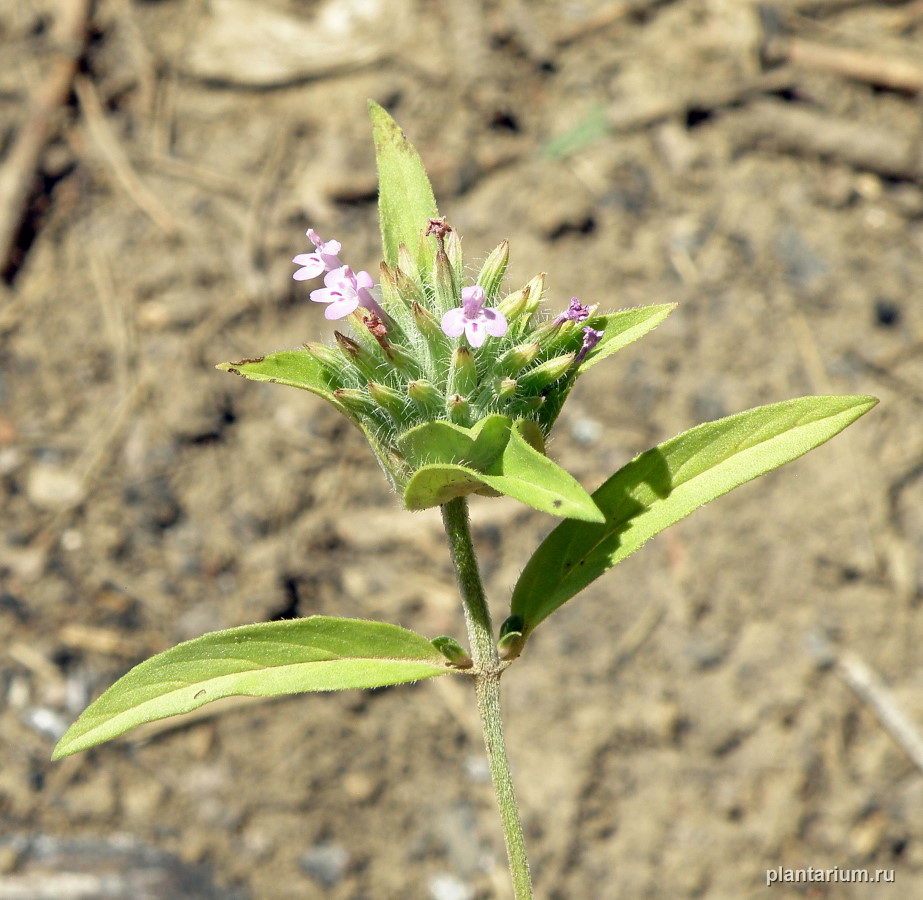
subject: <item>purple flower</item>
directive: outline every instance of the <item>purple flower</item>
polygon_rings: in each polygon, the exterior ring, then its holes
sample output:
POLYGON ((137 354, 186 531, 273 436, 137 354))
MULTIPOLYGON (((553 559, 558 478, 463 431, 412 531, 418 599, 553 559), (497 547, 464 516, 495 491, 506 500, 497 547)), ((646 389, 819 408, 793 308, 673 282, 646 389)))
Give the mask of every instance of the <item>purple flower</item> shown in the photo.
POLYGON ((335 240, 324 242, 314 229, 308 229, 306 234, 316 247, 316 252, 309 254, 300 254, 294 257, 292 261, 302 267, 294 273, 293 278, 298 281, 310 280, 325 272, 329 272, 342 267, 343 265, 338 256, 341 249, 341 243, 335 240))
POLYGON ((485 309, 483 305, 486 299, 486 294, 482 287, 475 285, 461 289, 462 306, 448 311, 443 317, 441 323, 442 331, 449 337, 459 337, 463 332, 472 347, 480 348, 488 334, 495 337, 503 336, 508 328, 507 319, 497 309, 485 309))
POLYGON ((589 316, 590 311, 588 306, 581 305, 577 297, 573 297, 567 310, 556 317, 554 324, 562 324, 566 321, 571 321, 577 323, 585 321, 589 316))
POLYGON ((370 292, 374 284, 372 277, 364 271, 354 274, 349 266, 343 266, 327 273, 324 280, 325 288, 312 291, 310 297, 311 301, 329 304, 325 312, 325 318, 332 320, 344 318, 361 306, 384 319, 384 314, 370 292))
POLYGON ((603 336, 603 332, 589 327, 583 327, 584 336, 582 346, 574 358, 573 365, 578 365, 584 360, 588 352, 594 348, 599 342, 603 336))

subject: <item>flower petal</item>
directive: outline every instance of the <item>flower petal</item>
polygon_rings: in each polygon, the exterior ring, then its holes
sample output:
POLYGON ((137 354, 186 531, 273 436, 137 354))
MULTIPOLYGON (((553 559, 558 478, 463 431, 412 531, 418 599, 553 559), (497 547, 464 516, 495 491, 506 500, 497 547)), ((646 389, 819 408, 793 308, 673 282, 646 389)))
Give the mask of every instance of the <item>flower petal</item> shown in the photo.
POLYGON ((487 335, 479 318, 474 320, 467 320, 465 326, 465 331, 467 339, 472 347, 477 348, 482 346, 487 335))
POLYGON ((323 288, 314 290, 310 294, 310 300, 314 302, 327 303, 332 303, 341 298, 343 294, 339 291, 331 288, 323 288))
POLYGON ((319 254, 300 254, 293 258, 293 263, 303 266, 293 274, 294 280, 299 281, 309 280, 318 276, 324 272, 326 267, 319 254))
POLYGON ((465 317, 463 308, 460 307, 447 311, 442 318, 441 323, 441 329, 448 337, 460 337, 465 331, 467 319, 465 317))
POLYGON ((355 311, 359 304, 359 300, 357 295, 353 294, 352 296, 340 296, 335 298, 327 307, 324 313, 325 317, 329 320, 335 320, 343 318, 355 311))
POLYGON ((504 315, 496 309, 484 309, 481 313, 481 317, 487 333, 492 336, 497 337, 503 336, 508 331, 508 324, 504 315))

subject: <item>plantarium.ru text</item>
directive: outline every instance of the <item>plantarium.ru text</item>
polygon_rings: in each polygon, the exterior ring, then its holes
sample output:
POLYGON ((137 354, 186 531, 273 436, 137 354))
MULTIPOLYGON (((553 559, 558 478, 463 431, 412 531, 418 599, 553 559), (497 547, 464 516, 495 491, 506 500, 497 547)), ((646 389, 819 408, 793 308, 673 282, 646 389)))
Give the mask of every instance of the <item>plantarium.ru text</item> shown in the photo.
POLYGON ((86 709, 53 751, 57 759, 104 742, 144 722, 188 712, 227 695, 261 696, 383 686, 442 676, 468 678, 473 684, 505 837, 515 897, 532 897, 532 884, 501 724, 499 678, 525 650, 531 633, 549 615, 655 535, 709 501, 800 456, 837 434, 878 402, 869 396, 816 396, 786 400, 695 427, 639 455, 591 493, 545 454, 546 441, 567 397, 582 373, 659 325, 673 311, 670 303, 609 312, 575 297, 543 315, 544 274, 508 294, 503 290, 509 250, 505 240, 489 256, 469 284, 458 233, 440 216, 421 158, 386 111, 369 103, 379 173, 379 210, 384 258, 377 276, 349 267, 341 242, 308 230, 309 251, 294 256, 296 280, 316 283, 309 295, 328 320, 348 323, 351 334, 334 329, 333 340, 217 366, 245 378, 292 386, 320 395, 364 433, 385 476, 408 510, 440 506, 469 634, 467 648, 453 636, 426 637, 396 625, 359 619, 321 616, 241 626, 187 641, 136 666, 86 709), (467 496, 508 496, 562 520, 531 556, 513 590, 507 619, 494 631, 468 523, 467 496))

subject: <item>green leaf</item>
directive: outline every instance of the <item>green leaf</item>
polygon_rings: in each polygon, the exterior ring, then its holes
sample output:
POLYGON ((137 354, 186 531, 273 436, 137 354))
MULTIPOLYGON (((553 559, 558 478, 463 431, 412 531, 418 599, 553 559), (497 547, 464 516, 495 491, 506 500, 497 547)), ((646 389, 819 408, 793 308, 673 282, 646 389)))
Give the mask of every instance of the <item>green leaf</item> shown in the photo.
POLYGON ((502 416, 489 416, 469 430, 447 423, 433 423, 413 429, 401 438, 402 445, 418 460, 430 460, 429 464, 420 466, 411 478, 404 492, 404 504, 409 509, 421 509, 443 504, 454 498, 476 492, 483 493, 485 487, 553 515, 576 518, 587 521, 602 522, 603 516, 583 487, 567 472, 541 453, 542 437, 537 424, 522 419, 510 425, 510 420, 502 416), (433 436, 427 456, 426 436, 433 436), (478 436, 471 440, 472 431, 478 436))
POLYGON ((57 744, 52 759, 57 759, 109 740, 140 724, 191 711, 214 700, 233 695, 266 697, 291 693, 377 687, 442 675, 449 671, 441 654, 425 637, 394 625, 363 620, 314 616, 307 618, 243 626, 208 634, 186 642, 140 663, 91 704, 57 744))
POLYGON ((332 395, 339 385, 335 383, 331 372, 305 350, 292 350, 279 352, 262 357, 218 364, 215 368, 240 375, 250 380, 283 384, 303 389, 322 397, 342 411, 343 407, 332 395))
POLYGON ((419 155, 392 117, 377 103, 369 101, 379 180, 379 214, 385 262, 392 267, 398 265, 398 248, 402 242, 415 258, 420 271, 430 271, 435 253, 432 240, 420 240, 429 219, 439 216, 431 185, 419 155))
POLYGON ((584 324, 604 333, 594 350, 589 352, 577 370, 579 374, 584 372, 602 359, 615 353, 657 327, 675 309, 677 304, 661 304, 628 309, 606 315, 594 316, 584 324))
POLYGON ((490 415, 468 428, 443 420, 427 422, 410 429, 398 438, 398 446, 408 463, 414 468, 442 463, 447 464, 460 464, 484 473, 500 457, 508 442, 512 420, 502 415, 490 415))
POLYGON ((459 497, 474 493, 487 493, 485 476, 473 469, 459 465, 443 464, 422 466, 415 471, 404 490, 403 497, 405 508, 409 510, 419 510, 439 506, 459 497))
POLYGON ((696 427, 644 453, 617 472, 592 495, 607 520, 601 525, 565 521, 552 531, 529 560, 513 592, 511 612, 523 617, 526 633, 599 576, 635 551, 652 537, 706 503, 740 485, 797 458, 837 434, 879 402, 875 398, 863 396, 826 396, 800 398, 757 408, 696 427))
POLYGON ((600 523, 604 521, 604 516, 588 493, 573 476, 534 447, 541 441, 541 432, 536 424, 528 420, 518 420, 510 431, 510 438, 500 460, 493 465, 485 480, 488 485, 498 491, 535 508, 553 515, 600 523))
MULTIPOLYGON (((550 431, 579 376, 602 359, 615 353, 657 327, 676 308, 676 304, 662 304, 628 309, 605 315, 594 316, 584 324, 604 333, 599 342, 589 353, 573 374, 559 386, 553 385, 546 393, 546 401, 538 411, 537 415, 546 433, 550 431)), ((582 342, 582 328, 571 335, 571 341, 561 345, 558 350, 579 350, 582 342)))

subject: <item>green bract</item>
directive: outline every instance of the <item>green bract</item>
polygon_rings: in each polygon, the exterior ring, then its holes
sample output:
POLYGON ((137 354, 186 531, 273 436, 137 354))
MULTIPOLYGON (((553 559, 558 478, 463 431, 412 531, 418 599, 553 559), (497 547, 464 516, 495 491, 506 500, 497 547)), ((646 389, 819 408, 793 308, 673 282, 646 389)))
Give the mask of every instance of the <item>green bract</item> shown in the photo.
POLYGON ((501 288, 510 253, 505 241, 489 255, 476 279, 489 305, 505 317, 509 325, 503 337, 488 337, 480 347, 469 347, 464 337, 448 337, 441 326, 442 317, 462 304, 464 264, 459 236, 439 219, 433 192, 418 154, 389 114, 374 102, 370 106, 380 183, 379 204, 384 259, 380 273, 380 306, 388 321, 357 311, 351 315, 352 335, 335 332, 336 345, 312 344, 263 357, 222 364, 218 367, 253 380, 292 385, 323 397, 356 424, 366 436, 388 478, 410 510, 434 506, 464 494, 507 495, 550 514, 593 522, 604 520, 588 493, 568 474, 544 455, 544 442, 577 378, 589 367, 655 328, 673 309, 672 303, 597 315, 592 307, 580 318, 538 316, 545 276, 539 275, 521 289, 503 297, 501 288), (584 348, 586 328, 594 331, 593 347, 584 348))

